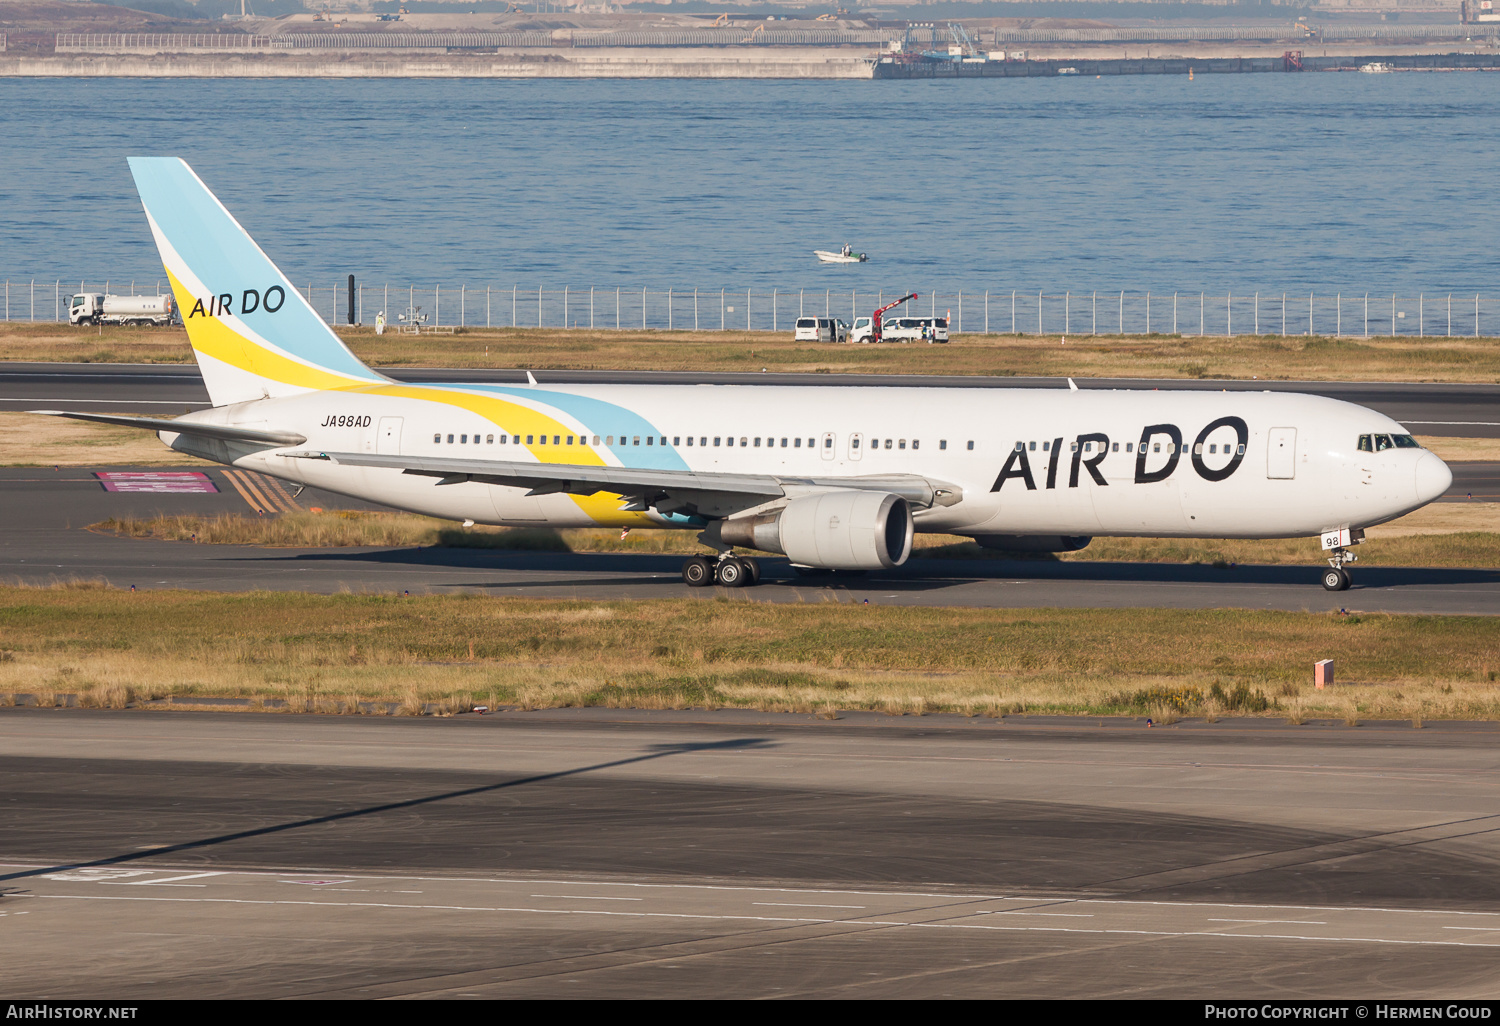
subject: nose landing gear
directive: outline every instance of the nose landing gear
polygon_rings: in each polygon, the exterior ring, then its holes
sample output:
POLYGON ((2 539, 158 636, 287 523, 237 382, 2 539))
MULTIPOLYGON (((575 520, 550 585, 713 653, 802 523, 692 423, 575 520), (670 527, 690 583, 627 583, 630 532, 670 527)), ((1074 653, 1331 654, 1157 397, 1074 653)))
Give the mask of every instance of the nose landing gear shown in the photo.
POLYGON ((716 583, 725 587, 747 587, 760 583, 761 571, 758 561, 751 557, 738 557, 725 552, 715 561, 699 556, 688 559, 682 566, 682 578, 690 587, 705 587, 716 583))
POLYGON ((1332 549, 1328 559, 1331 568, 1322 574, 1322 584, 1326 591, 1340 591, 1347 590, 1352 582, 1352 577, 1348 570, 1344 569, 1344 564, 1357 561, 1358 557, 1353 553, 1342 547, 1332 549))

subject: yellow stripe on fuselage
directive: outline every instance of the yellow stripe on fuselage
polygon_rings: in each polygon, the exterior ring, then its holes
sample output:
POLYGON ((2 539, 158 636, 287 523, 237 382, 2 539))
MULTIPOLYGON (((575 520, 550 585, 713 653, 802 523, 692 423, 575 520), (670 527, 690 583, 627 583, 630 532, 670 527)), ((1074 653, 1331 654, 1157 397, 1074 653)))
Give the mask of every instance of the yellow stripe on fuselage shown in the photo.
MULTIPOLYGON (((377 384, 341 388, 342 392, 413 399, 455 407, 476 415, 514 435, 554 437, 574 435, 580 443, 574 446, 548 445, 531 445, 524 447, 541 463, 605 466, 607 461, 575 429, 531 407, 497 396, 477 394, 434 386, 395 384, 377 384)), ((572 499, 589 518, 602 526, 652 526, 657 523, 645 513, 621 511, 622 497, 615 493, 601 492, 588 496, 570 495, 572 499)))

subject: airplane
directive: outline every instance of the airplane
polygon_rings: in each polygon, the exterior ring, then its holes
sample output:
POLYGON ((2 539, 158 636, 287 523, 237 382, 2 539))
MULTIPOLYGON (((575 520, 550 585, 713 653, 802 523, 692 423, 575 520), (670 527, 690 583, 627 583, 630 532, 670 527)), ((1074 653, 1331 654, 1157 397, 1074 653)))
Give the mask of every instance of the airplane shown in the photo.
POLYGON ((897 386, 652 384, 548 385, 528 371, 526 384, 397 382, 357 359, 189 166, 179 158, 130 157, 129 165, 213 407, 171 419, 52 411, 41 413, 153 430, 170 449, 303 485, 467 525, 691 529, 714 555, 688 558, 681 569, 687 585, 741 587, 759 582, 760 563, 735 549, 784 555, 802 574, 879 571, 906 563, 916 531, 966 536, 991 549, 1019 552, 1073 552, 1098 536, 1245 539, 1319 537, 1329 562, 1322 586, 1343 591, 1365 528, 1395 519, 1440 497, 1453 481, 1449 468, 1388 416, 1325 397, 1280 393, 1062 388, 969 389, 897 386))

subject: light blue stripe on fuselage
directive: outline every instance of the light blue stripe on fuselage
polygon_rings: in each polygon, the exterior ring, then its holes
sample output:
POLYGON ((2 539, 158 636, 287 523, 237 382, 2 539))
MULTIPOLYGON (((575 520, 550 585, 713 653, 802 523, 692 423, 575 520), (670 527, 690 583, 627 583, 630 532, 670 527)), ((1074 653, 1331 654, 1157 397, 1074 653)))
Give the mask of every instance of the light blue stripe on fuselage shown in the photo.
MULTIPOLYGON (((659 444, 663 435, 659 429, 635 412, 615 404, 592 398, 542 389, 480 384, 454 384, 433 385, 429 387, 503 396, 544 404, 560 410, 582 425, 590 433, 604 437, 612 435, 618 438, 654 437, 659 444)), ((617 445, 608 448, 626 467, 671 470, 688 470, 688 465, 673 447, 659 445, 617 445)))

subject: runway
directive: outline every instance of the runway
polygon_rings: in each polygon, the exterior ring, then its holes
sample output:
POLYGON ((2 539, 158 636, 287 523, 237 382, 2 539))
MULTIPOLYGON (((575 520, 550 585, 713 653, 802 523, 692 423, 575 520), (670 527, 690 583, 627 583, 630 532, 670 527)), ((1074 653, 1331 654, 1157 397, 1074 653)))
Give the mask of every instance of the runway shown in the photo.
MULTIPOLYGON (((1356 568, 1350 592, 1324 593, 1318 582, 1317 552, 1309 546, 1307 566, 1235 566, 1070 562, 913 560, 893 571, 860 577, 800 578, 780 559, 764 559, 766 581, 756 589, 689 589, 679 576, 682 557, 615 553, 528 552, 427 547, 323 549, 258 548, 122 538, 83 529, 112 516, 150 516, 158 512, 253 515, 314 508, 337 509, 359 504, 310 489, 295 497, 264 476, 216 467, 199 470, 209 490, 183 493, 109 492, 97 474, 140 472, 141 468, 3 468, 0 478, 0 582, 38 584, 74 580, 103 580, 120 587, 222 590, 295 590, 329 594, 347 590, 415 594, 463 592, 491 595, 582 599, 731 598, 738 601, 875 603, 923 606, 1240 608, 1303 611, 1338 610, 1421 614, 1500 615, 1500 569, 1356 568)), ((1474 499, 1490 498, 1500 466, 1489 464, 1469 479, 1456 479, 1455 489, 1480 488, 1474 499)))
POLYGON ((1500 927, 1494 725, 1287 725, 1247 720, 1147 729, 1139 722, 846 715, 840 720, 743 712, 565 710, 437 720, 0 709, 0 763, 10 783, 0 858, 0 917, 8 991, 32 997, 859 997, 1494 998, 1500 927))
MULTIPOLYGON (((82 411, 175 414, 210 405, 196 366, 182 365, 30 364, 0 363, 0 412, 53 407, 82 411)), ((1324 395, 1367 406, 1402 422, 1416 434, 1461 437, 1500 437, 1500 385, 1159 379, 1078 379, 1080 388, 1168 389, 1258 391, 1267 389, 1324 395)), ((1068 387, 1063 378, 652 372, 648 371, 537 371, 542 383, 741 384, 834 386, 883 385, 969 388, 1068 387)), ((381 371, 400 381, 480 381, 525 383, 525 370, 504 370, 382 367, 381 371)))

